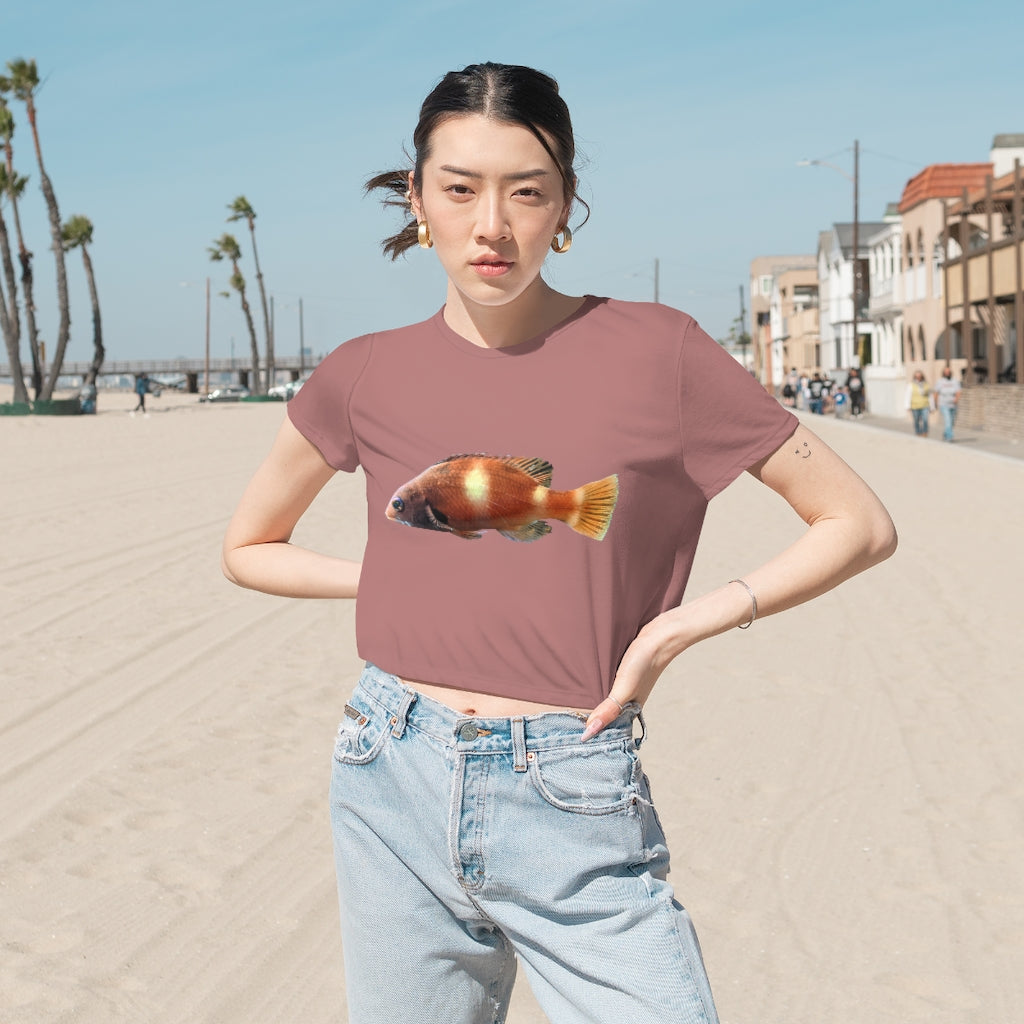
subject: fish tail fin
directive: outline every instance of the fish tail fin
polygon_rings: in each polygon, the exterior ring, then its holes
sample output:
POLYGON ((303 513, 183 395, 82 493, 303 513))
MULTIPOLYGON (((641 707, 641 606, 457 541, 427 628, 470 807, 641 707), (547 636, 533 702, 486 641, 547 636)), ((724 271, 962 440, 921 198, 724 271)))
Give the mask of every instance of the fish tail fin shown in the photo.
POLYGON ((603 539, 608 530, 618 497, 618 480, 616 474, 585 485, 573 492, 578 500, 578 507, 566 520, 567 525, 580 534, 596 540, 603 539))

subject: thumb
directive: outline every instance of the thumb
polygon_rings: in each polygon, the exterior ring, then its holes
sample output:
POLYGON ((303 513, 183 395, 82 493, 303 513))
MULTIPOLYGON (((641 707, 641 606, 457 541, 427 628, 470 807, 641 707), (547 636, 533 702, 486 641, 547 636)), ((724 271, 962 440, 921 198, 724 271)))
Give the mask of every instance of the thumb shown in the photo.
POLYGON ((618 718, 624 709, 624 705, 609 695, 591 713, 587 720, 586 726, 581 737, 581 742, 586 742, 618 718))

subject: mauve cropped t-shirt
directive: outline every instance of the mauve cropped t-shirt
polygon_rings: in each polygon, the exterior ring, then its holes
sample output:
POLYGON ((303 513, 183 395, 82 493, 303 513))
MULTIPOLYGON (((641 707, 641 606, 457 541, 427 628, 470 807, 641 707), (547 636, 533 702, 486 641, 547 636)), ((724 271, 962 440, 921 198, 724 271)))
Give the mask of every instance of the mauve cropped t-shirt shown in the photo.
POLYGON ((359 656, 401 677, 490 694, 563 706, 593 707, 608 694, 624 650, 646 622, 681 601, 709 500, 749 467, 778 448, 794 431, 797 421, 690 317, 668 306, 587 296, 576 314, 530 341, 497 350, 478 347, 451 330, 441 312, 422 323, 348 340, 326 357, 287 407, 291 422, 337 470, 365 472, 368 534, 355 610, 359 656), (604 529, 585 531, 574 511, 593 503, 604 529), (603 488, 600 510, 587 487, 611 479, 603 488))

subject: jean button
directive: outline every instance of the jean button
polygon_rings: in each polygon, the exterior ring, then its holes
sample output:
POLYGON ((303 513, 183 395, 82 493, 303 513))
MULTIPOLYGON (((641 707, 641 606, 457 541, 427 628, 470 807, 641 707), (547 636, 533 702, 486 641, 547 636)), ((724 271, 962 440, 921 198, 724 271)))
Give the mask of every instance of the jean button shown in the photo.
POLYGON ((471 722, 466 722, 459 727, 458 734, 460 739, 464 741, 471 741, 478 737, 479 731, 475 724, 471 722))

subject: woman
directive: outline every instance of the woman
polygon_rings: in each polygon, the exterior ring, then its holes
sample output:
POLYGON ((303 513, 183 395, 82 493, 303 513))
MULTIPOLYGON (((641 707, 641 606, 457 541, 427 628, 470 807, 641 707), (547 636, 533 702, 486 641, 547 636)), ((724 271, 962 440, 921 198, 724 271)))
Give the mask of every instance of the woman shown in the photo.
POLYGON ((489 64, 447 74, 420 109, 413 168, 379 175, 368 183, 407 211, 407 225, 383 246, 393 257, 415 245, 433 249, 449 277, 445 306, 427 322, 348 341, 327 357, 290 405, 277 440, 242 499, 224 539, 224 573, 241 586, 296 597, 356 597, 358 651, 369 663, 345 709, 335 748, 331 801, 351 1021, 502 1021, 518 960, 552 1021, 688 1022, 717 1020, 693 928, 666 881, 668 854, 637 754, 642 706, 668 663, 694 643, 812 598, 890 554, 896 542, 890 519, 868 487, 686 316, 665 306, 565 295, 550 288, 539 273, 547 255, 569 250, 576 186, 571 118, 553 80, 531 69, 489 64), (707 501, 745 469, 777 492, 810 524, 800 541, 745 577, 680 605, 707 501), (366 474, 369 534, 362 563, 324 556, 288 543, 295 523, 334 472, 358 467, 366 474))
POLYGON ((932 402, 931 390, 926 382, 922 370, 916 370, 913 375, 911 382, 907 385, 905 400, 905 406, 911 413, 915 435, 927 437, 929 429, 929 418, 932 402))

